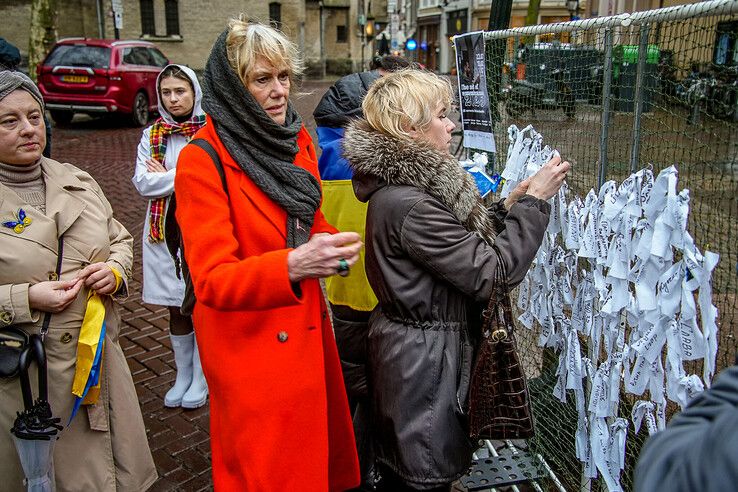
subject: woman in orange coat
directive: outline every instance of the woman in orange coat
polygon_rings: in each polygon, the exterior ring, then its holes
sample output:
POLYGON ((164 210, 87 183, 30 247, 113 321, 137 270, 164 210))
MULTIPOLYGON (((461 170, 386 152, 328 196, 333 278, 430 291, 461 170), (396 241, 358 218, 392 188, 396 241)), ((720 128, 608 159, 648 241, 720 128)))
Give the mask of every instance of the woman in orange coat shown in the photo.
POLYGON ((268 491, 272 490, 331 491, 352 488, 359 484, 358 462, 338 356, 319 279, 339 273, 345 274, 358 257, 361 244, 358 233, 337 233, 320 212, 321 192, 316 156, 310 137, 288 99, 292 78, 302 70, 296 47, 281 32, 259 23, 233 19, 215 43, 206 66, 203 105, 209 123, 193 137, 211 143, 224 167, 225 188, 210 156, 201 148, 189 144, 180 154, 175 181, 178 200, 177 216, 197 300, 192 318, 211 397, 211 436, 213 479, 216 490, 268 491))

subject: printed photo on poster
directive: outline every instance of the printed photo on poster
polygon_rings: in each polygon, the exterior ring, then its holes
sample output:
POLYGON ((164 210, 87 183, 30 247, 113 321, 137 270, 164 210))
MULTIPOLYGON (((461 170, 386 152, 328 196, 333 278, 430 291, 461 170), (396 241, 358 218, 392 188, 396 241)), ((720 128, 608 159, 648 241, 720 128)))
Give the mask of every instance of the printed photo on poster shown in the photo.
POLYGON ((485 46, 483 32, 479 31, 454 37, 456 55, 460 110, 464 135, 464 147, 492 152, 496 152, 487 90, 485 66, 485 46))

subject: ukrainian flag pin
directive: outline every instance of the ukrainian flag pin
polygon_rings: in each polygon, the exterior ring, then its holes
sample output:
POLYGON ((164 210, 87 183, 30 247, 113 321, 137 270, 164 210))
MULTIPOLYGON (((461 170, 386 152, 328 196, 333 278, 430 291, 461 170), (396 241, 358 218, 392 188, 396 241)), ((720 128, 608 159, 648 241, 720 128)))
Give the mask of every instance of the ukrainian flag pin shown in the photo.
POLYGON ((19 208, 16 219, 11 221, 6 221, 2 223, 4 227, 11 228, 15 233, 19 234, 23 232, 26 227, 32 223, 32 219, 26 215, 25 211, 21 208, 19 208))

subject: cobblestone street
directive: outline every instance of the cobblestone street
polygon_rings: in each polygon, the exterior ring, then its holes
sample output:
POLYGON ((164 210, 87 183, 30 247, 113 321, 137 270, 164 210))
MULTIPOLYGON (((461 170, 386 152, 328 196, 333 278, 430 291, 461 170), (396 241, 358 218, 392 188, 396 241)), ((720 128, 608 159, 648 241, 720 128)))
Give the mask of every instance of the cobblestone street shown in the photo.
MULTIPOLYGON (((77 116, 73 123, 65 127, 54 128, 53 141, 53 158, 63 162, 69 162, 89 172, 100 184, 113 207, 116 218, 123 223, 135 238, 134 256, 135 260, 134 276, 130 284, 130 297, 121 307, 122 318, 124 322, 121 339, 134 380, 146 427, 149 442, 160 478, 151 490, 158 491, 176 490, 195 491, 211 489, 209 432, 209 406, 194 410, 168 409, 163 406, 163 397, 175 379, 174 359, 169 342, 167 309, 143 303, 140 298, 142 274, 141 269, 141 238, 146 201, 138 195, 131 182, 141 129, 128 127, 114 119, 92 119, 77 116)), ((300 90, 304 94, 294 100, 295 105, 316 140, 311 112, 331 82, 306 82, 300 90)))

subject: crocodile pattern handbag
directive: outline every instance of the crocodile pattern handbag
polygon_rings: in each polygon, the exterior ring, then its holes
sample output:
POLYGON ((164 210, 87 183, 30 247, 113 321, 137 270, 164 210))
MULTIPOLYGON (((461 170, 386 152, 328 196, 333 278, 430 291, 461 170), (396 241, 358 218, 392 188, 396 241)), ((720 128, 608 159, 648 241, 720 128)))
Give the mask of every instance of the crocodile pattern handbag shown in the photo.
POLYGON ((482 338, 472 372, 471 381, 469 410, 470 424, 470 436, 474 439, 502 440, 507 439, 524 439, 532 437, 534 433, 534 427, 527 382, 518 354, 514 333, 511 303, 507 286, 507 277, 505 267, 498 250, 499 261, 495 276, 495 286, 487 307, 483 314, 482 338))

